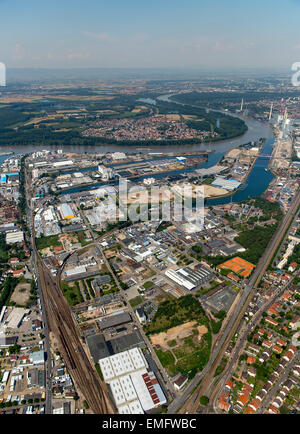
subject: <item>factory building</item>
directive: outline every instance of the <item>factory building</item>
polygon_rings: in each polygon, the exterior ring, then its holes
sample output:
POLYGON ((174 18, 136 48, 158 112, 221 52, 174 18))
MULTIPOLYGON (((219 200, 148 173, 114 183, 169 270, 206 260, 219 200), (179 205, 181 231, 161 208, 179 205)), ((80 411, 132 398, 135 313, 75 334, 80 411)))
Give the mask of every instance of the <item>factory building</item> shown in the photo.
POLYGON ((63 219, 70 219, 75 217, 74 213, 72 209, 67 203, 63 203, 59 208, 60 213, 63 219))
POLYGON ((212 279, 214 275, 211 270, 204 266, 200 268, 199 267, 196 271, 189 267, 185 267, 177 270, 166 270, 165 275, 175 282, 189 290, 191 290, 200 285, 207 282, 212 279))
POLYGON ((220 176, 221 177, 218 177, 213 181, 211 185, 214 186, 220 187, 230 191, 232 191, 238 188, 238 187, 242 184, 234 179, 227 179, 220 176))
POLYGON ((15 329, 19 327, 21 324, 24 317, 29 311, 29 310, 23 308, 15 307, 10 311, 10 312, 4 322, 3 326, 6 328, 11 328, 15 329))
POLYGON ((105 165, 99 165, 98 167, 98 171, 101 175, 102 179, 107 179, 105 180, 113 179, 114 177, 114 172, 112 168, 104 166, 105 165))
POLYGON ((53 167, 59 167, 70 166, 74 164, 72 160, 66 160, 62 161, 58 161, 53 163, 53 167))
POLYGON ((133 349, 98 360, 105 382, 109 384, 116 405, 120 414, 141 414, 166 403, 167 401, 162 389, 154 373, 152 372, 147 372, 148 364, 142 352, 138 347, 133 349))
POLYGON ((24 233, 21 231, 17 231, 19 230, 12 232, 7 232, 6 235, 6 244, 20 243, 21 242, 24 240, 24 233))

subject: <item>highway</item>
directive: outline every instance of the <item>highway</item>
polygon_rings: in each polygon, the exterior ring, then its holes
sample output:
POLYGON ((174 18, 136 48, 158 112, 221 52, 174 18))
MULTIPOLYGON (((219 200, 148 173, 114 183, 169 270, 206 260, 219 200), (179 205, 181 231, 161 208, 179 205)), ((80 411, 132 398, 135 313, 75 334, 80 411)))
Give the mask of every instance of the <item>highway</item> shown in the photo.
POLYGON ((214 379, 214 373, 229 343, 236 331, 249 303, 252 296, 258 284, 266 270, 282 238, 289 226, 300 205, 300 195, 299 191, 293 200, 289 210, 282 220, 276 232, 269 243, 266 249, 243 292, 241 299, 237 307, 235 312, 230 319, 219 341, 212 354, 209 362, 201 373, 197 374, 187 387, 184 393, 172 402, 168 409, 168 414, 175 414, 180 408, 180 412, 184 412, 195 413, 199 405, 199 400, 201 395, 205 395, 210 387, 214 379), (196 385, 202 380, 199 386, 196 385))

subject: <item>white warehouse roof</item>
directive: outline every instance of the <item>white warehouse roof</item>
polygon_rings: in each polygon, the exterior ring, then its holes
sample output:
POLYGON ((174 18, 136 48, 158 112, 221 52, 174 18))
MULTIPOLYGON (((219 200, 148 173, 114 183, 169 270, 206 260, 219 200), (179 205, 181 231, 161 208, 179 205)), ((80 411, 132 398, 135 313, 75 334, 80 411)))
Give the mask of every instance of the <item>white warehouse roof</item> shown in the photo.
POLYGON ((180 285, 188 289, 189 290, 194 289, 196 285, 187 280, 180 276, 178 274, 175 270, 170 269, 165 272, 165 275, 180 285))
POLYGON ((139 370, 147 368, 148 365, 140 349, 139 348, 135 348, 128 351, 125 351, 99 360, 99 364, 105 381, 109 382, 113 379, 130 373, 139 370))
POLYGON ((211 185, 216 186, 218 186, 231 191, 237 189, 240 185, 241 183, 233 179, 229 179, 229 180, 222 177, 217 177, 211 185))

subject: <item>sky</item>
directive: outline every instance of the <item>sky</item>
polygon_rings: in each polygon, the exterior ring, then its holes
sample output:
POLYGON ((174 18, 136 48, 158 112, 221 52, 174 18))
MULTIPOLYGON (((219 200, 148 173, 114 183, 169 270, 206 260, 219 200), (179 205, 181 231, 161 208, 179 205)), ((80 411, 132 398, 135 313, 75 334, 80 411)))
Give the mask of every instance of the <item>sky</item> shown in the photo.
POLYGON ((300 0, 110 0, 0 0, 0 62, 4 62, 8 68, 82 68, 86 67, 115 68, 210 68, 217 69, 264 68, 290 70, 292 63, 300 61, 300 0))

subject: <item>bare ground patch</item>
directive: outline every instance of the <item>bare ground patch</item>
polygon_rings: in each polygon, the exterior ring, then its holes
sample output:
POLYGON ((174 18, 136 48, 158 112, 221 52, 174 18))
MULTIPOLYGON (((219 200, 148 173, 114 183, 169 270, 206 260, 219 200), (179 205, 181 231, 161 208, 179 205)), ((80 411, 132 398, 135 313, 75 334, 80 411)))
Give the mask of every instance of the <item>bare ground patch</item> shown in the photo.
POLYGON ((31 286, 30 283, 19 283, 16 287, 11 297, 11 301, 16 303, 18 305, 22 306, 26 306, 30 296, 30 290, 31 286))
MULTIPOLYGON (((190 321, 192 322, 185 323, 181 325, 171 328, 166 332, 162 332, 158 334, 154 335, 151 335, 151 341, 153 345, 158 345, 165 348, 169 348, 167 342, 176 339, 183 339, 193 334, 193 328, 197 323, 197 321, 190 321)), ((201 327, 205 327, 206 331, 207 331, 206 327, 204 326, 200 326, 201 329, 201 327)), ((201 336, 204 334, 203 331, 201 336)))

